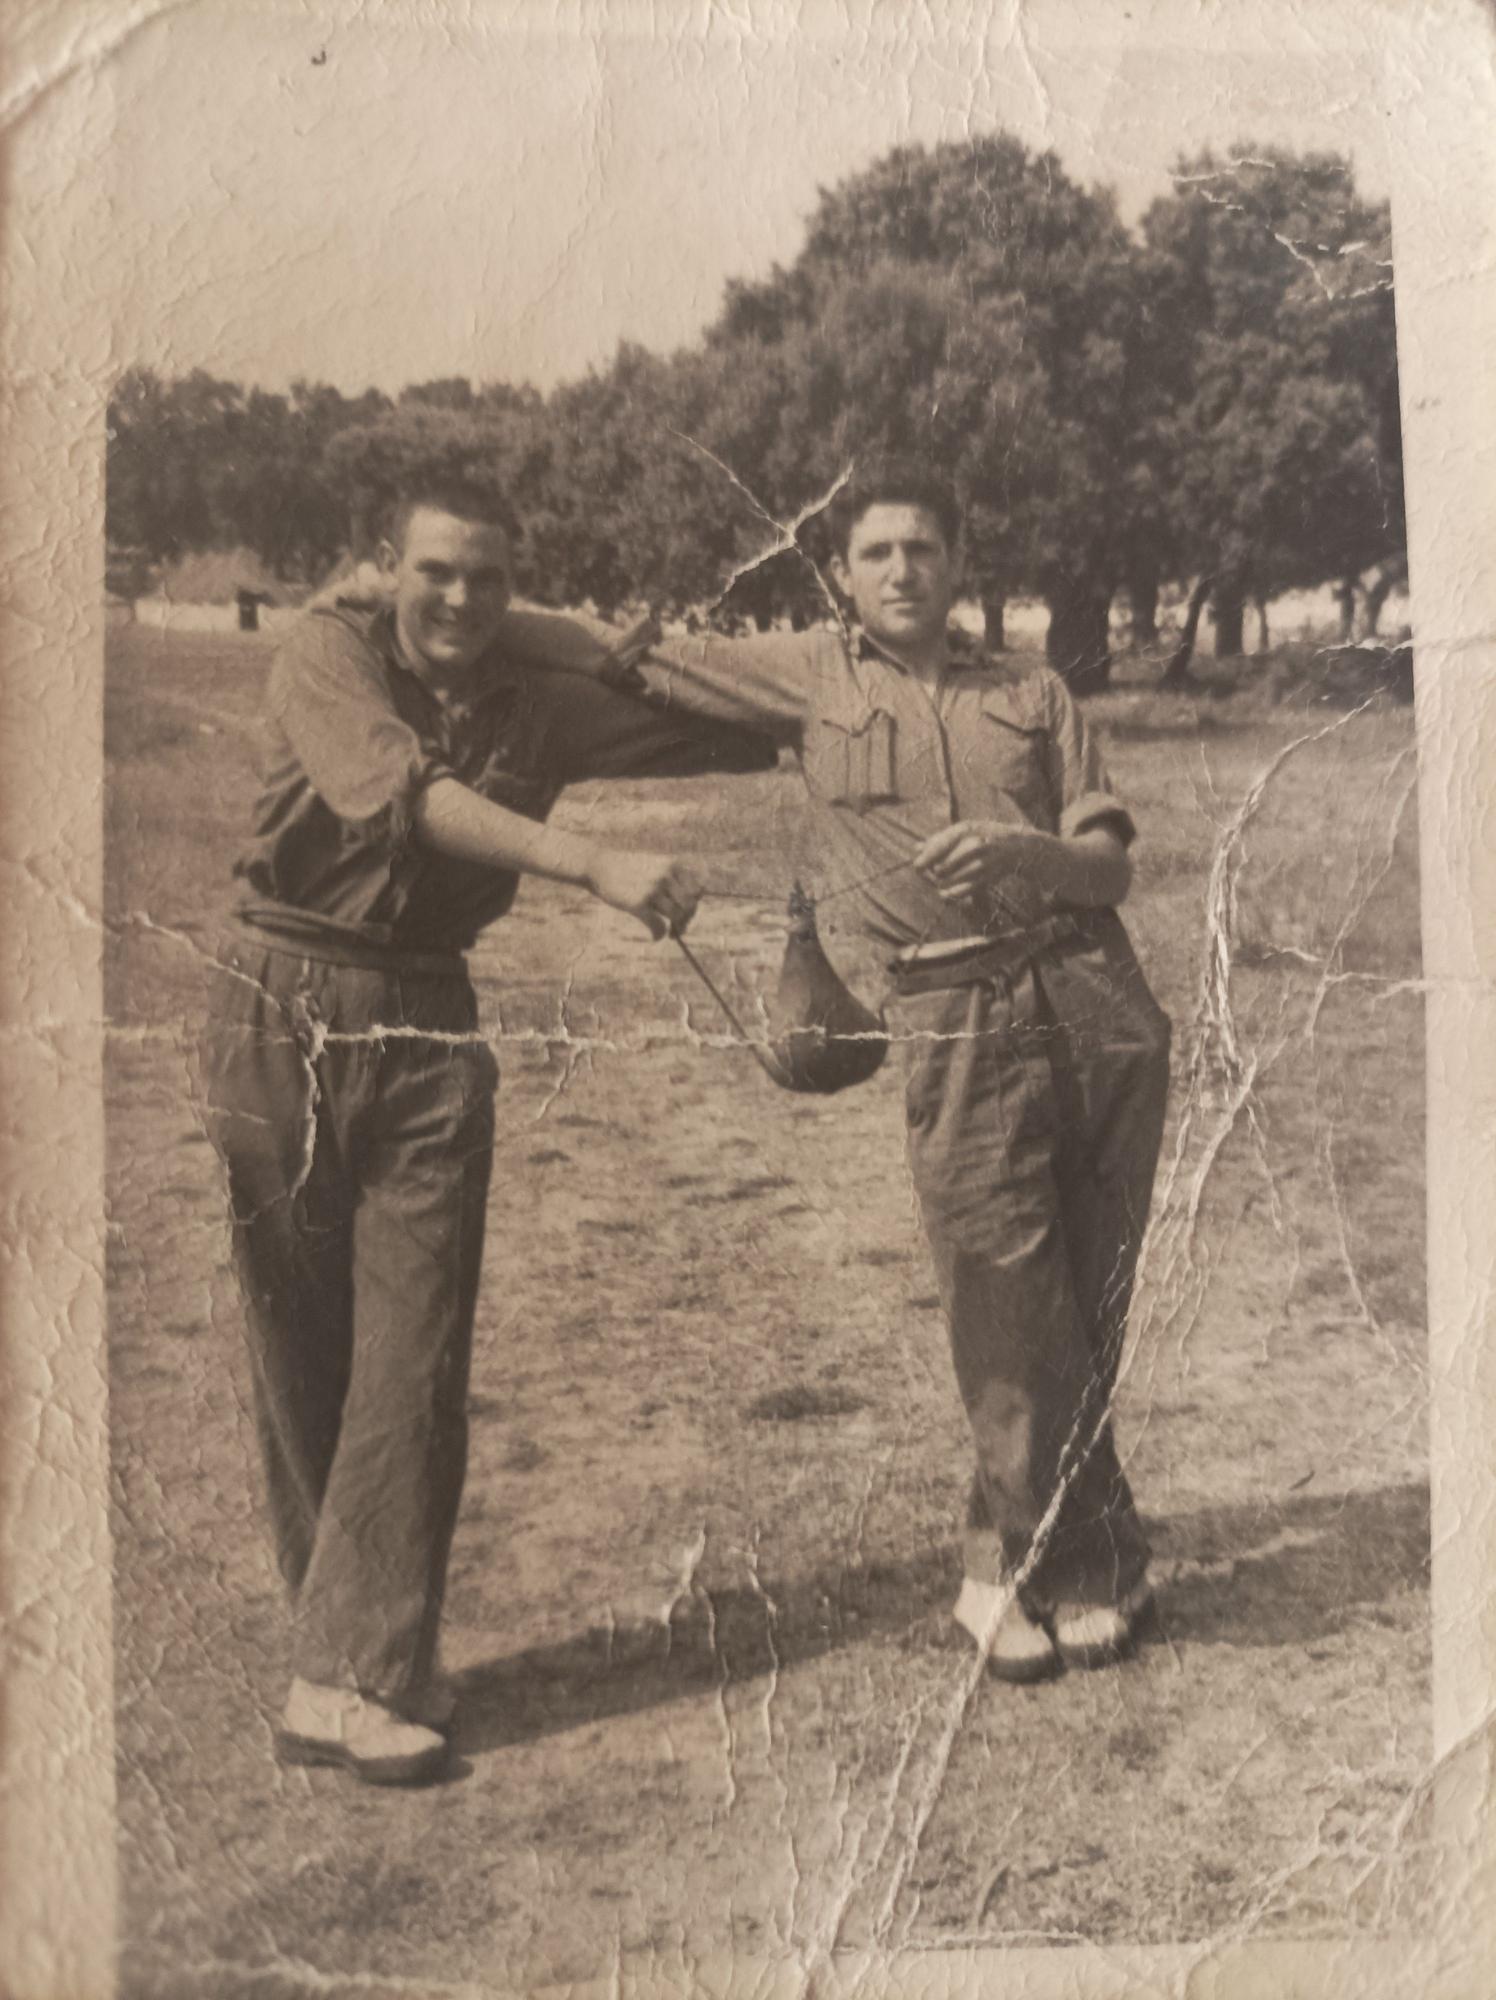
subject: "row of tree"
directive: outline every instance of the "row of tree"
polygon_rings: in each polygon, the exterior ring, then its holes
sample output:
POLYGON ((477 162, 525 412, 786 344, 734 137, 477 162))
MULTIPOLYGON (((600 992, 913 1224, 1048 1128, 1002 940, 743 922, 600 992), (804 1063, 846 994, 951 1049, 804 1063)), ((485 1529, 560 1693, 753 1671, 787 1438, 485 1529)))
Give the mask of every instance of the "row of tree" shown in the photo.
POLYGON ((625 344, 609 366, 550 392, 453 380, 412 387, 397 400, 299 384, 285 398, 196 375, 170 382, 138 369, 121 378, 111 411, 108 502, 111 539, 159 561, 205 546, 247 545, 280 575, 314 578, 346 550, 366 545, 404 468, 436 457, 503 484, 524 524, 521 585, 542 602, 592 602, 607 613, 644 600, 670 612, 801 623, 823 609, 815 515, 786 533, 860 453, 929 455, 952 473, 966 512, 967 576, 997 645, 1008 599, 1036 595, 1049 605, 1049 655, 1082 691, 1106 681, 1110 606, 1125 592, 1136 640, 1152 641, 1163 587, 1187 592, 1187 616, 1168 671, 1184 674, 1207 605, 1223 654, 1241 650, 1244 608, 1300 588, 1363 589, 1370 624, 1406 562, 1389 215, 1360 196, 1344 159, 1279 153, 1181 159, 1170 192, 1129 232, 1108 192, 1074 184, 1054 158, 995 135, 932 148, 901 148, 820 197, 798 258, 759 281, 730 283, 719 314, 696 345, 667 357, 625 344))

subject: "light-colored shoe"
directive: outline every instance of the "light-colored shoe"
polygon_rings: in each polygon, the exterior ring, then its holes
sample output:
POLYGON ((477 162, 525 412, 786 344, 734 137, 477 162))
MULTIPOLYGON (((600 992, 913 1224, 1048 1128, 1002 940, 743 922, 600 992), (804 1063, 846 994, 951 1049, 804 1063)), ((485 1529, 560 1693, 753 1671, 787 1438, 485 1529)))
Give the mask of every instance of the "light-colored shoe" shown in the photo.
POLYGON ((1030 1618, 1019 1603, 1011 1585, 985 1584, 967 1577, 963 1582, 953 1616, 986 1652, 988 1670, 995 1678, 1014 1683, 1031 1683, 1054 1676, 1062 1664, 1046 1629, 1030 1618))
POLYGON ((1139 1632, 1153 1608, 1152 1585, 1145 1578, 1116 1605, 1057 1604, 1053 1618, 1055 1644, 1060 1658, 1069 1668, 1094 1669, 1116 1664, 1134 1652, 1139 1632))
POLYGON ((399 1715, 385 1704, 350 1689, 315 1685, 298 1678, 294 1680, 274 1745, 281 1763, 297 1765, 329 1765, 347 1769, 364 1782, 379 1785, 420 1785, 440 1776, 448 1757, 448 1743, 442 1733, 399 1715))

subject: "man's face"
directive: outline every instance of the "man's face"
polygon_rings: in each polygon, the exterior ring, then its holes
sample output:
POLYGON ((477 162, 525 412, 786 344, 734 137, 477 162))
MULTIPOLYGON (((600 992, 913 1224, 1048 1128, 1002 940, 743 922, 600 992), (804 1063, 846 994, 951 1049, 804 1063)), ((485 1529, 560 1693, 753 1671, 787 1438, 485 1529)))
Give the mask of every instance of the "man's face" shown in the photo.
POLYGON ((466 520, 430 505, 412 511, 398 548, 388 540, 379 548, 379 568, 392 589, 399 639, 412 664, 428 666, 439 675, 460 674, 472 666, 494 638, 512 595, 512 563, 508 537, 501 527, 466 520))
POLYGON ((936 516, 926 506, 879 502, 868 508, 852 527, 846 558, 835 557, 831 569, 838 586, 851 598, 859 621, 869 635, 895 652, 926 646, 943 636, 953 601, 955 584, 954 560, 936 516))

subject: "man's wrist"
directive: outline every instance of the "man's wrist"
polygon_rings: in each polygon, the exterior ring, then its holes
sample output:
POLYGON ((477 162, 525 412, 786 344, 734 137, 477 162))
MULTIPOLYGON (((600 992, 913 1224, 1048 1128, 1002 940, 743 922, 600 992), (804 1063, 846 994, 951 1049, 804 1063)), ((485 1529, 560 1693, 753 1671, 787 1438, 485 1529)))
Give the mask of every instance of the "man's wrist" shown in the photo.
POLYGON ((581 836, 550 827, 538 828, 535 860, 537 869, 553 878, 595 893, 600 853, 593 843, 581 836))

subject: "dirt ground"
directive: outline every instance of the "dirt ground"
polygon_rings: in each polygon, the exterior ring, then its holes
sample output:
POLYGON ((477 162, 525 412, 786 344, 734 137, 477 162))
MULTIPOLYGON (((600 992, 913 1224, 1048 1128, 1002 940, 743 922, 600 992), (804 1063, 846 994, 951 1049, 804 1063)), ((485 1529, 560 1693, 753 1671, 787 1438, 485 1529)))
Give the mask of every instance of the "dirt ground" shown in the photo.
MULTIPOLYGON (((196 1126, 188 1078, 206 957, 252 785, 250 726, 269 653, 263 640, 112 631, 108 691, 110 1329, 125 1990, 141 1996, 521 1989, 653 1969, 681 1980, 722 1953, 811 1976, 825 1955, 873 1949, 1392 1935, 1415 1928, 1426 1887, 1420 1779, 1429 1766, 1428 1508, 1422 1243, 1422 1040, 1411 716, 1271 707, 1254 688, 1174 698, 1126 687, 1093 706, 1142 832, 1130 928, 1178 1034, 1173 1115, 1118 1410, 1119 1438, 1156 1547, 1162 1629, 1128 1667, 1020 1691, 976 1679, 947 1622, 969 1456, 905 1169, 895 1072, 833 1102, 783 1097, 730 1042, 680 957, 576 893, 533 883, 475 960, 504 1079, 472 1397, 474 1449, 450 1592, 446 1652, 467 1696, 453 1780, 414 1796, 361 1789, 335 1773, 278 1770, 269 1746, 286 1674, 284 1621, 263 1530, 217 1170, 196 1126)), ((704 905, 694 941, 747 1007, 776 964, 799 827, 798 779, 786 771, 746 781, 593 788, 563 809, 626 840, 688 846, 713 882, 767 897, 704 905)))

